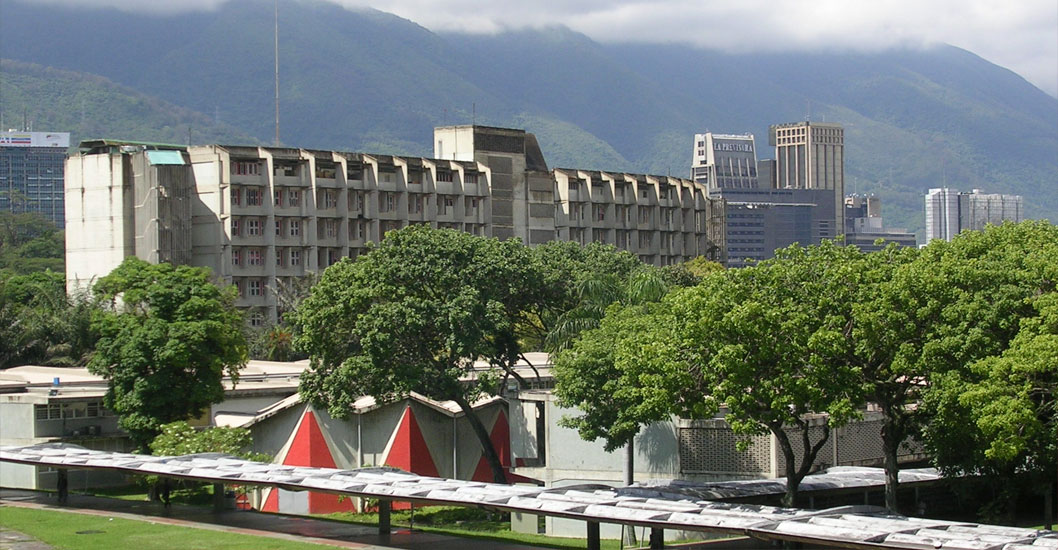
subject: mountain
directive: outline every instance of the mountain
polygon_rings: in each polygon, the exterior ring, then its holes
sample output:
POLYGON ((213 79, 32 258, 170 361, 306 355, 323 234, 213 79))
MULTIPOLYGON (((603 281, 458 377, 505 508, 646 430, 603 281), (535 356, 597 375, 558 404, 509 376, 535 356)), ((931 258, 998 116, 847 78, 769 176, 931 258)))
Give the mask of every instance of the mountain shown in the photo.
MULTIPOLYGON (((887 223, 922 229, 924 190, 938 186, 1024 194, 1029 217, 1058 218, 1058 101, 1009 71, 955 47, 859 53, 726 54, 674 44, 601 44, 563 27, 485 35, 434 33, 406 19, 375 10, 351 11, 324 1, 280 0, 281 140, 293 146, 430 156, 433 125, 475 123, 524 128, 536 133, 551 166, 637 171, 682 176, 688 175, 694 132, 755 133, 760 157, 768 158, 767 125, 805 119, 834 121, 845 124, 847 191, 882 195, 887 223)), ((11 0, 0 0, 0 55, 15 60, 100 75, 130 89, 231 125, 262 142, 273 141, 273 3, 265 0, 231 0, 212 11, 168 16, 133 14, 107 9, 44 7, 11 0)), ((115 115, 99 110, 98 117, 105 122, 115 115)), ((5 97, 3 112, 12 113, 5 97)))
POLYGON ((99 76, 51 68, 4 59, 0 61, 0 104, 4 128, 20 126, 23 120, 30 121, 35 129, 70 132, 72 146, 82 139, 104 137, 120 137, 137 140, 169 143, 210 142, 257 144, 258 140, 230 125, 216 122, 206 115, 177 106, 117 84, 99 76))

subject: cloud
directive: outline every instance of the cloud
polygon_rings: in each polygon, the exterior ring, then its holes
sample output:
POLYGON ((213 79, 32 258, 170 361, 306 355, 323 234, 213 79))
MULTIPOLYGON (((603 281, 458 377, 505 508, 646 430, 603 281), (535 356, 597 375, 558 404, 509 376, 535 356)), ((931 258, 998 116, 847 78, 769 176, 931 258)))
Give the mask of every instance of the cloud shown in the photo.
MULTIPOLYGON (((382 5, 375 0, 326 0, 351 8, 373 7, 399 15, 437 32, 493 33, 519 28, 564 25, 601 42, 676 42, 732 52, 848 49, 869 51, 892 47, 922 46, 944 42, 961 47, 1019 74, 1048 93, 1058 96, 1058 3, 1053 0, 1019 0, 1013 3, 990 0, 743 0, 733 1, 693 0, 389 0, 382 5)), ((123 10, 158 13, 214 9, 227 0, 37 0, 49 3, 115 7, 123 10)))

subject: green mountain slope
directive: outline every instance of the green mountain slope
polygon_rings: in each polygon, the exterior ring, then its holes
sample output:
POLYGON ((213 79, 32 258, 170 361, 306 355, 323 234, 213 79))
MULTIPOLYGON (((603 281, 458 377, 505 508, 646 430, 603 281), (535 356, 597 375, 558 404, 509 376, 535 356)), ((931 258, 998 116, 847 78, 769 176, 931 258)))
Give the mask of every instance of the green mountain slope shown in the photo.
MULTIPOLYGON (((1028 216, 1058 219, 1058 101, 1006 70, 955 47, 870 53, 763 54, 730 55, 678 45, 600 44, 562 27, 479 36, 432 32, 411 21, 375 10, 353 11, 315 0, 280 0, 281 135, 288 145, 430 156, 432 126, 472 123, 522 127, 537 134, 550 165, 687 175, 694 132, 755 133, 760 157, 768 158, 767 125, 810 119, 842 122, 846 125, 848 191, 881 194, 887 221, 914 230, 922 227, 922 195, 927 188, 941 186, 1025 194, 1028 216)), ((105 9, 43 7, 12 0, 0 0, 0 52, 8 58, 97 74, 138 91, 229 124, 262 141, 273 141, 272 1, 230 0, 213 11, 169 16, 129 14, 105 9), (50 28, 52 38, 41 42, 33 29, 50 28)))
POLYGON ((0 61, 0 110, 5 128, 21 126, 24 117, 37 130, 70 131, 72 146, 82 139, 102 137, 173 143, 207 143, 213 142, 255 144, 259 141, 230 125, 216 123, 204 114, 180 107, 116 84, 102 77, 51 68, 4 59, 0 61))

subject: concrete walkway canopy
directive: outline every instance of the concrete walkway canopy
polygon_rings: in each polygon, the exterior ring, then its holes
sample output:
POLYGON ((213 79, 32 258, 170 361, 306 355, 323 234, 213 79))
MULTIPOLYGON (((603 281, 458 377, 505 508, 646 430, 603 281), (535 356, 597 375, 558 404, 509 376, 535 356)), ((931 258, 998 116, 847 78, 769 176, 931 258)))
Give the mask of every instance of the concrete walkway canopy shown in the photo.
POLYGON ((889 514, 880 507, 851 506, 821 510, 810 510, 716 502, 644 487, 612 488, 604 486, 579 486, 548 489, 426 477, 386 468, 348 470, 288 466, 242 460, 227 455, 207 454, 167 457, 96 451, 65 444, 50 444, 25 447, 0 447, 0 461, 65 469, 107 469, 132 474, 147 474, 212 483, 276 487, 294 491, 312 491, 429 505, 453 505, 576 519, 588 522, 589 546, 600 522, 665 529, 710 532, 851 548, 1005 550, 1035 550, 1058 549, 1058 532, 913 518, 889 514))

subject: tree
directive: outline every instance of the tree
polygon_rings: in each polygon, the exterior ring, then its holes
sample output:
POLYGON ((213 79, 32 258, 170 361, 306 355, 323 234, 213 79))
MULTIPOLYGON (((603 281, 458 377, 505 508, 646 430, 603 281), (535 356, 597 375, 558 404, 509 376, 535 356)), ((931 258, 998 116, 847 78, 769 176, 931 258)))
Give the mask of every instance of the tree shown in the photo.
MULTIPOLYGON (((1044 494, 1048 509, 1053 511, 1053 495, 1058 447, 1058 295, 1058 230, 1049 224, 1034 222, 993 228, 957 242, 949 254, 967 265, 957 272, 963 280, 974 281, 973 294, 960 297, 956 314, 974 324, 965 326, 969 348, 976 351, 962 368, 952 367, 937 373, 925 393, 922 408, 928 419, 923 428, 924 443, 934 461, 945 473, 977 475, 993 482, 1005 497, 994 505, 1013 517, 1017 490, 1026 485, 1044 494)), ((1047 522, 1053 521, 1053 512, 1047 512, 1047 522)))
POLYGON ((702 284, 672 296, 673 318, 684 320, 677 333, 662 337, 676 341, 684 356, 682 368, 694 376, 694 392, 674 395, 672 399, 697 416, 714 413, 722 404, 727 410, 726 419, 736 434, 747 436, 772 433, 784 458, 787 487, 783 500, 785 505, 794 506, 798 484, 811 470, 820 449, 830 437, 830 430, 856 417, 862 401, 860 370, 843 361, 848 346, 844 335, 850 325, 852 304, 860 283, 862 255, 857 249, 828 242, 805 248, 796 246, 776 251, 776 257, 743 269, 722 271, 705 279, 702 284), (821 437, 812 442, 809 414, 825 414, 821 437))
POLYGON ((250 430, 244 428, 226 427, 211 427, 199 430, 191 426, 185 421, 178 421, 160 426, 159 434, 150 442, 151 454, 162 456, 174 456, 203 453, 222 453, 253 461, 266 462, 270 460, 268 455, 253 452, 253 439, 250 430))
POLYGON ((520 328, 521 337, 534 348, 541 349, 545 347, 544 341, 549 333, 553 331, 560 317, 583 304, 585 296, 585 286, 588 280, 612 280, 616 286, 627 279, 631 274, 645 266, 635 255, 615 247, 594 242, 584 245, 568 241, 551 241, 530 249, 530 256, 541 271, 542 282, 537 290, 539 298, 526 316, 526 320, 520 328))
POLYGON ((14 276, 9 272, 0 272, 0 368, 29 364, 60 366, 84 365, 94 345, 95 337, 90 328, 91 315, 96 306, 86 294, 67 295, 65 291, 65 279, 62 273, 43 271, 14 276))
POLYGON ((242 331, 243 317, 234 307, 235 293, 232 287, 221 288, 211 282, 209 269, 148 263, 136 258, 128 258, 116 269, 95 284, 94 292, 108 302, 108 307, 97 314, 92 323, 100 335, 95 354, 88 365, 90 372, 106 378, 109 384, 104 404, 119 415, 119 425, 128 432, 140 450, 145 451, 164 424, 199 416, 210 405, 224 399, 222 379, 226 375, 237 381, 239 369, 246 363, 247 347, 242 331))
POLYGON ((487 360, 502 376, 517 376, 512 367, 521 355, 518 330, 540 299, 541 277, 527 249, 516 240, 501 241, 450 230, 437 230, 424 226, 412 226, 388 233, 378 246, 354 262, 347 259, 329 267, 292 317, 296 330, 295 347, 309 354, 311 367, 302 377, 300 391, 310 402, 327 409, 334 418, 347 418, 352 402, 366 394, 386 403, 415 391, 438 400, 452 400, 459 405, 479 440, 496 482, 506 482, 506 475, 485 428, 471 405, 479 396, 499 391, 496 374, 473 372, 473 362, 479 358, 487 360))
POLYGON ((1058 256, 1054 249, 1058 239, 1056 228, 1045 222, 1025 222, 963 233, 951 242, 934 241, 918 253, 907 249, 888 248, 872 258, 867 272, 871 284, 855 304, 852 337, 855 357, 850 361, 862 368, 870 402, 877 403, 883 416, 882 436, 886 474, 886 506, 897 512, 898 465, 897 456, 898 447, 937 413, 919 405, 939 380, 965 372, 969 366, 986 357, 1002 354, 1017 333, 1020 319, 1035 315, 1030 298, 1054 290, 1054 272, 1047 273, 1047 259, 1058 256))

